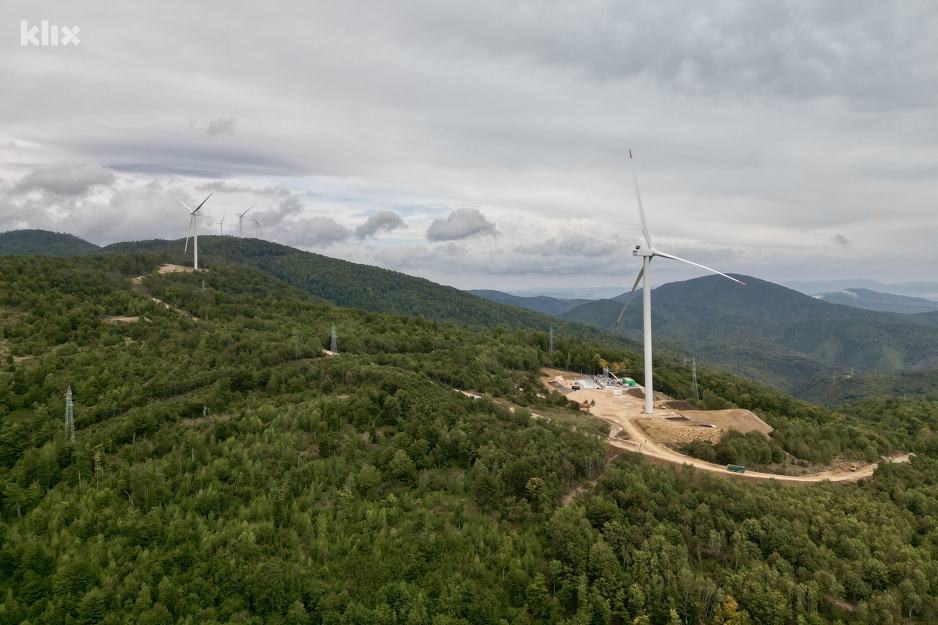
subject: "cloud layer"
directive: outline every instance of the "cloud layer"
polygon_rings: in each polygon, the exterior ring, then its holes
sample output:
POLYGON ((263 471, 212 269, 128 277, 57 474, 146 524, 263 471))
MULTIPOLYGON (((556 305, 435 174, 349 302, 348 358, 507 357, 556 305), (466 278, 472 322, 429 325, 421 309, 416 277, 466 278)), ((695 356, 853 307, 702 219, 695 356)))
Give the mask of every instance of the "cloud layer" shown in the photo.
MULTIPOLYGON (((541 280, 580 286, 630 282, 637 265, 629 250, 642 240, 630 167, 634 163, 655 244, 676 255, 777 281, 845 277, 929 279, 938 222, 933 200, 938 194, 938 4, 783 1, 769 5, 735 2, 571 0, 543 3, 348 0, 339 4, 288 2, 277 11, 237 3, 223 11, 193 2, 168 11, 154 0, 108 6, 55 0, 41 4, 12 0, 4 7, 12 22, 48 20, 81 26, 80 46, 21 46, 15 27, 0 35, 0 119, 0 230, 29 227, 72 232, 96 242, 184 236, 189 219, 172 196, 196 200, 213 191, 203 224, 217 224, 226 213, 223 234, 238 235, 237 213, 258 205, 242 222, 244 235, 256 235, 255 217, 265 238, 425 276, 459 286, 526 287, 541 280)), ((655 280, 680 279, 700 274, 661 262, 655 280)))

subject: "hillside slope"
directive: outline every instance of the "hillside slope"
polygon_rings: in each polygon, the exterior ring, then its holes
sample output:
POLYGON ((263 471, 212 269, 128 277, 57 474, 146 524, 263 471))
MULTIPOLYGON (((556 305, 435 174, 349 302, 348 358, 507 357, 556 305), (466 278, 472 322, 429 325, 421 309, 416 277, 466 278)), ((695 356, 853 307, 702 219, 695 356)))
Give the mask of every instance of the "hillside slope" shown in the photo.
MULTIPOLYGON (((383 313, 421 316, 434 321, 493 328, 501 324, 514 328, 546 332, 553 326, 557 335, 564 335, 586 340, 604 340, 616 345, 635 347, 634 341, 593 327, 556 318, 549 315, 499 303, 450 287, 394 271, 333 258, 266 241, 218 236, 202 236, 200 240, 200 265, 210 266, 213 261, 236 262, 257 268, 274 277, 315 296, 342 306, 383 313)), ((180 263, 186 263, 181 254, 182 242, 157 240, 114 244, 103 249, 107 252, 158 251, 180 263)))

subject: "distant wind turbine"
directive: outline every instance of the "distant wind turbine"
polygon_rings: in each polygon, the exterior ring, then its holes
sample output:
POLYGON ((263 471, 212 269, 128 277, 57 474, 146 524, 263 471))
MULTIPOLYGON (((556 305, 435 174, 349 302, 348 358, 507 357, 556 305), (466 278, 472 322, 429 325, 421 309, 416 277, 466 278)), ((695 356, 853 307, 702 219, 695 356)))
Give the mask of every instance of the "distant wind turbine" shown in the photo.
MULTIPOLYGON (((175 198, 190 212, 190 228, 194 233, 194 269, 198 271, 198 250, 197 246, 198 234, 198 213, 207 200, 211 197, 212 193, 210 193, 203 202, 198 205, 195 209, 191 209, 184 201, 177 197, 175 198)), ((188 232, 187 235, 185 250, 187 252, 188 240, 188 232)))
POLYGON ((226 213, 222 218, 220 222, 218 222, 218 224, 220 227, 220 235, 223 235, 223 225, 225 218, 227 215, 226 213))
POLYGON ((253 205, 243 212, 244 213, 237 214, 239 218, 239 238, 243 238, 242 229, 242 223, 243 217, 256 205, 253 205))
POLYGON ((261 239, 261 228, 259 220, 255 218, 251 218, 255 223, 256 226, 257 238, 261 239))
MULTIPOLYGON (((653 257, 659 256, 686 263, 706 270, 729 279, 742 285, 746 283, 724 273, 697 263, 671 255, 654 248, 646 221, 634 166, 633 163, 632 168, 635 185, 642 231, 645 239, 646 247, 638 246, 633 250, 633 255, 642 257, 643 265, 615 325, 617 328, 629 304, 640 281, 643 287, 643 304, 644 344, 645 406, 644 413, 648 415, 653 414, 654 405, 653 400, 652 343, 650 266, 653 257)), ((631 149, 629 150, 630 162, 632 159, 631 149)))

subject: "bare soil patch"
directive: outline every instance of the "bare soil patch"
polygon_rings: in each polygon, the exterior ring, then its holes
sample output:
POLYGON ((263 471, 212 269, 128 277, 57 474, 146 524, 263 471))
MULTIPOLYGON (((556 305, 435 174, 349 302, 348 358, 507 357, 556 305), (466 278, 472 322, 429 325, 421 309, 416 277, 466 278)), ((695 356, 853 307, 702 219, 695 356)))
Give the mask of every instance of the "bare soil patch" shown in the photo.
POLYGON ((103 319, 103 323, 131 323, 136 322, 140 320, 140 316, 110 316, 103 319))
POLYGON ((158 273, 163 274, 169 273, 186 272, 194 272, 194 267, 189 267, 171 264, 164 264, 158 269, 158 273))

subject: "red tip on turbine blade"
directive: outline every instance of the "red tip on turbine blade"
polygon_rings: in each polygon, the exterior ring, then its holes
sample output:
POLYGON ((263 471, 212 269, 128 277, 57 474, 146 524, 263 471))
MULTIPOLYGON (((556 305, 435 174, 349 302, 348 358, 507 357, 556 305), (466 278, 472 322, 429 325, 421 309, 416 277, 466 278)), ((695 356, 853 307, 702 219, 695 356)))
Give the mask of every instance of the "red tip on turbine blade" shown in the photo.
POLYGON ((741 285, 746 286, 748 285, 746 283, 742 281, 738 281, 741 285))
POLYGON ((632 157, 631 149, 629 149, 630 160, 632 157))

